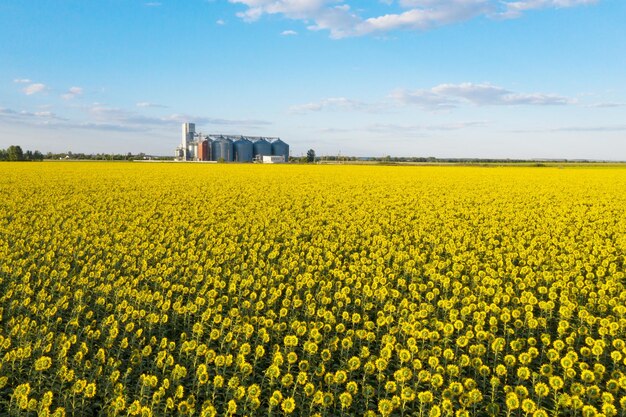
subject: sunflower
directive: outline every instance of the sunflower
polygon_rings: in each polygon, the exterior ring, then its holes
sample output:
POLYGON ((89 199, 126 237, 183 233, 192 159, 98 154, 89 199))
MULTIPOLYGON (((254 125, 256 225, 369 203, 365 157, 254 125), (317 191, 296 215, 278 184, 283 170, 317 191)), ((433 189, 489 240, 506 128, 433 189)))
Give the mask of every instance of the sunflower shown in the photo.
POLYGON ((385 417, 389 416, 392 412, 393 412, 394 408, 392 401, 385 399, 383 399, 378 402, 378 409, 382 416, 385 417))

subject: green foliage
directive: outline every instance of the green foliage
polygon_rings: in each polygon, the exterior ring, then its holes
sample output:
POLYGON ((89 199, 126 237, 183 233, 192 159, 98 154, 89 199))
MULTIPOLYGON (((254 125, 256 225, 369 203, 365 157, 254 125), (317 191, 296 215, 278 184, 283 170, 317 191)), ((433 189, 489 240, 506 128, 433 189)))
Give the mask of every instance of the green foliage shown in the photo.
POLYGON ((0 161, 39 161, 43 160, 43 154, 37 150, 33 151, 27 150, 25 153, 22 149, 20 145, 12 145, 5 149, 0 149, 0 161))

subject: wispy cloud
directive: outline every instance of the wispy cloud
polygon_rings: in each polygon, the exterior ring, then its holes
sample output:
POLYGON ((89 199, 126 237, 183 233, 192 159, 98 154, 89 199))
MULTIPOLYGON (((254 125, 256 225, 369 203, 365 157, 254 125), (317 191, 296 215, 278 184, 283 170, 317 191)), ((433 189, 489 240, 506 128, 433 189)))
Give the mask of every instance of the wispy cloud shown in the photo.
POLYGON ((99 131, 122 132, 143 132, 146 130, 144 128, 135 126, 128 126, 116 124, 105 123, 83 122, 77 123, 68 123, 60 125, 55 125, 56 128, 69 129, 90 130, 99 131))
POLYGON ((407 9, 403 12, 386 14, 365 19, 353 28, 353 32, 346 35, 356 35, 356 36, 402 29, 407 30, 426 30, 472 19, 481 15, 488 15, 494 12, 494 4, 487 0, 442 0, 438 1, 426 0, 401 0, 400 5, 407 9))
POLYGON ((374 106, 357 100, 350 99, 343 97, 334 97, 320 100, 320 101, 293 106, 289 109, 290 113, 303 114, 301 113, 318 112, 324 110, 345 110, 349 111, 360 110, 366 110, 374 106))
POLYGON ((211 125, 250 127, 258 127, 272 124, 270 122, 262 120, 248 119, 231 119, 204 117, 202 116, 176 113, 161 117, 146 116, 135 112, 123 109, 103 106, 98 104, 89 108, 88 112, 97 122, 102 123, 117 124, 121 126, 133 126, 137 127, 141 126, 147 129, 158 128, 164 126, 175 126, 184 122, 193 121, 198 124, 211 125))
POLYGON ((516 18, 520 16, 526 11, 533 10, 551 8, 567 8, 571 7, 596 4, 600 0, 517 0, 515 1, 510 1, 504 2, 504 9, 499 15, 506 18, 516 18))
POLYGON ((7 120, 34 127, 44 127, 47 129, 77 129, 126 132, 134 132, 145 131, 145 127, 127 126, 115 123, 96 122, 86 121, 72 121, 66 118, 60 117, 53 112, 49 111, 39 111, 35 112, 27 111, 18 111, 7 108, 0 108, 0 120, 7 120))
POLYGON ((114 107, 109 107, 97 104, 85 108, 87 120, 72 120, 61 117, 49 110, 36 112, 26 111, 18 111, 8 108, 0 108, 0 119, 16 121, 34 126, 43 126, 50 128, 82 129, 127 132, 151 132, 166 129, 174 131, 181 123, 191 121, 201 125, 226 126, 239 129, 246 128, 258 128, 273 124, 269 121, 250 119, 234 119, 216 118, 185 114, 172 114, 162 117, 145 116, 136 112, 114 107))
POLYGON ((264 120, 254 119, 235 119, 215 118, 182 114, 173 114, 161 120, 178 125, 178 124, 190 121, 194 121, 196 124, 207 125, 233 126, 240 127, 259 127, 272 125, 272 122, 264 120))
POLYGON ((226 23, 223 19, 219 19, 215 22, 216 24, 221 26, 226 24, 226 23))
POLYGON ((462 83, 460 84, 442 84, 426 90, 397 90, 390 95, 393 100, 403 105, 414 105, 429 110, 437 110, 458 107, 463 104, 470 104, 478 106, 543 105, 562 105, 573 104, 575 100, 555 94, 537 93, 519 93, 489 84, 462 83))
POLYGON ((601 102, 599 103, 595 103, 588 106, 588 107, 595 108, 615 108, 626 107, 626 103, 616 102, 601 102))
POLYGON ((167 106, 159 104, 143 101, 142 102, 138 102, 136 103, 136 107, 143 108, 167 108, 167 106))
POLYGON ((80 87, 72 86, 74 87, 69 88, 67 92, 66 93, 61 95, 61 97, 65 100, 71 100, 83 94, 83 89, 80 87))
POLYGON ((47 89, 46 85, 42 83, 32 83, 25 87, 22 91, 27 95, 32 95, 43 92, 47 89))
POLYGON ((0 107, 0 116, 5 117, 14 115, 16 112, 14 110, 6 108, 0 107))
POLYGON ((13 79, 14 83, 25 84, 33 82, 29 79, 25 78, 19 78, 17 79, 13 79))
POLYGON ((33 120, 36 119, 39 121, 53 120, 62 121, 66 121, 67 119, 57 116, 54 112, 46 110, 47 111, 35 111, 37 112, 27 111, 23 110, 19 111, 8 108, 0 108, 0 118, 5 119, 11 119, 15 120, 18 119, 22 120, 29 119, 33 120))
POLYGON ((289 19, 304 21, 309 30, 328 30, 332 38, 339 38, 389 32, 395 30, 427 30, 432 28, 456 23, 483 16, 491 18, 517 18, 527 11, 551 8, 566 8, 596 4, 600 0, 397 0, 398 11, 393 1, 389 0, 378 1, 392 8, 389 13, 365 17, 360 8, 363 4, 344 0, 229 0, 229 2, 246 6, 246 9, 237 15, 244 20, 250 22, 258 20, 264 15, 281 15, 289 19), (352 8, 351 4, 358 5, 358 12, 352 8))
POLYGON ((282 34, 280 35, 285 36, 294 36, 298 34, 296 31, 290 30, 286 30, 280 33, 282 34))
POLYGON ((621 132, 626 131, 626 124, 622 125, 615 125, 593 126, 574 126, 564 127, 549 129, 550 132, 621 132))
POLYGON ((352 133, 350 134, 358 133, 367 136, 375 135, 375 136, 387 139, 401 136, 404 137, 424 137, 431 136, 438 132, 448 132, 485 127, 490 124, 486 121, 458 121, 454 122, 431 124, 413 124, 391 123, 374 123, 358 127, 349 128, 329 127, 324 127, 316 129, 319 133, 332 135, 337 134, 352 133))
POLYGON ((487 126, 487 122, 483 121, 474 121, 466 122, 460 121, 462 122, 456 122, 441 124, 373 124, 367 127, 365 130, 373 132, 386 134, 395 133, 415 133, 439 131, 452 131, 487 126))
POLYGON ((329 98, 290 107, 289 113, 303 114, 328 110, 378 112, 389 111, 395 108, 413 106, 429 111, 449 110, 466 105, 481 106, 511 106, 518 105, 541 106, 567 105, 574 104, 575 100, 555 94, 537 93, 520 93, 511 91, 504 88, 485 83, 463 83, 459 84, 443 84, 427 89, 410 90, 406 89, 399 89, 392 92, 388 95, 387 99, 372 103, 363 102, 344 97, 329 98))
POLYGON ((143 6, 150 7, 159 7, 163 4, 160 2, 147 2, 143 4, 145 5, 143 6))
POLYGON ((527 128, 507 130, 510 133, 526 134, 533 133, 603 133, 622 132, 626 132, 626 124, 608 124, 604 125, 600 124, 601 125, 577 125, 554 127, 527 128))

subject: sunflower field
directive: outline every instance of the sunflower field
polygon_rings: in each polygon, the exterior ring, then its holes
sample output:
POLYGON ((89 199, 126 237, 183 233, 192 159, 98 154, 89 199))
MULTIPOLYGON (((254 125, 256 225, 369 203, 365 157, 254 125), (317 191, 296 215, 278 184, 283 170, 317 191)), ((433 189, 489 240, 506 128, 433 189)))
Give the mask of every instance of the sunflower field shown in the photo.
POLYGON ((466 417, 626 416, 626 168, 525 168, 241 165, 237 164, 51 163, 0 164, 0 416, 373 416, 466 417))

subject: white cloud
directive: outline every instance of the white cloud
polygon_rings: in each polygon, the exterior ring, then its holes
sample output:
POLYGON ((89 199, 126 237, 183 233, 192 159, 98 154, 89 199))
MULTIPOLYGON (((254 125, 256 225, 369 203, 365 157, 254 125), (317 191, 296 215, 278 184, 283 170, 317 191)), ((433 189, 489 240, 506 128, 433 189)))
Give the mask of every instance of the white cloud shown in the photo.
POLYGON ((386 99, 373 103, 369 103, 342 97, 329 98, 290 107, 290 113, 303 114, 328 110, 359 111, 378 113, 388 111, 398 107, 415 106, 427 111, 448 110, 466 105, 483 106, 502 106, 525 105, 540 106, 573 104, 577 101, 570 98, 553 94, 537 93, 519 93, 486 83, 479 84, 471 83, 462 83, 460 84, 443 84, 427 89, 419 89, 415 90, 399 89, 390 93, 386 99))
POLYGON ((626 131, 626 125, 607 125, 605 126, 577 126, 563 127, 554 129, 550 129, 551 132, 619 132, 626 131))
POLYGON ((88 107, 83 108, 87 114, 86 118, 72 120, 58 116, 50 110, 30 111, 23 110, 19 111, 13 109, 0 107, 0 121, 5 120, 23 125, 56 129, 80 129, 104 131, 133 132, 161 132, 165 129, 175 131, 182 122, 192 121, 198 124, 224 128, 243 129, 250 128, 255 130, 272 124, 268 121, 251 119, 231 119, 215 118, 184 114, 172 114, 162 117, 145 116, 136 112, 119 108, 109 107, 96 103, 88 107))
POLYGON ((163 4, 160 2, 147 2, 143 4, 148 7, 159 7, 163 4))
POLYGON ((452 131, 487 126, 487 123, 483 121, 476 121, 466 122, 463 121, 459 122, 454 122, 443 124, 426 124, 422 125, 402 124, 374 124, 369 126, 364 130, 373 132, 386 134, 409 133, 414 133, 438 131, 452 131))
POLYGON ((508 18, 515 18, 520 16, 523 12, 531 10, 550 8, 567 8, 571 7, 596 4, 599 0, 519 0, 515 1, 509 1, 504 3, 505 10, 500 13, 501 16, 508 18))
POLYGON ((389 95, 392 99, 401 104, 408 105, 416 105, 428 110, 447 109, 457 107, 463 104, 470 104, 478 106, 532 105, 563 105, 572 104, 576 101, 566 97, 553 94, 537 93, 517 93, 486 83, 481 84, 469 83, 459 84, 442 84, 427 90, 398 90, 389 95))
POLYGON ((83 90, 81 87, 77 87, 73 86, 64 94, 60 96, 65 100, 70 100, 75 98, 83 94, 83 90))
POLYGON ((13 79, 14 83, 25 84, 33 82, 29 79, 23 78, 19 78, 17 79, 13 79))
POLYGON ((533 133, 595 133, 593 132, 602 133, 621 132, 626 131, 626 124, 608 124, 606 125, 566 126, 551 128, 543 128, 510 130, 511 133, 522 133, 524 134, 533 133))
POLYGON ((267 126, 273 124, 270 122, 265 120, 251 119, 230 119, 216 118, 201 116, 197 116, 186 114, 172 114, 172 115, 159 119, 160 120, 166 123, 177 125, 184 122, 193 121, 197 124, 204 125, 217 125, 224 126, 247 127, 253 127, 257 128, 263 126, 267 126))
POLYGON ((616 102, 599 102, 601 103, 596 103, 589 105, 589 107, 594 108, 613 108, 626 107, 626 103, 616 102))
POLYGON ((361 110, 367 110, 374 106, 363 102, 342 97, 334 97, 332 98, 328 98, 315 102, 292 106, 289 110, 292 113, 301 114, 313 112, 318 112, 324 110, 344 110, 348 111, 361 110))
POLYGON ((29 120, 34 121, 37 123, 47 123, 52 120, 63 121, 68 120, 58 116, 54 112, 50 111, 37 111, 35 112, 23 110, 19 111, 7 108, 0 108, 0 119, 11 119, 25 121, 29 120))
MULTIPOLYGON (((452 24, 482 16, 493 18, 518 18, 526 11, 550 8, 566 8, 595 4, 600 0, 399 0, 397 4, 401 11, 397 12, 392 0, 382 0, 378 2, 394 8, 388 13, 371 16, 363 16, 353 10, 347 0, 229 0, 229 2, 246 6, 245 10, 236 15, 248 22, 256 21, 264 15, 281 15, 289 19, 304 21, 309 30, 329 30, 331 38, 339 38, 380 33, 396 30, 425 30, 444 25, 452 24)), ((362 7, 361 3, 351 2, 351 3, 362 7)))
POLYGON ((131 127, 136 128, 141 127, 147 130, 164 126, 175 126, 184 122, 193 121, 197 124, 248 127, 256 127, 270 125, 271 123, 263 120, 245 119, 229 119, 215 118, 185 114, 173 114, 161 117, 144 116, 135 112, 123 109, 103 106, 99 104, 96 104, 87 109, 89 114, 100 124, 117 125, 121 127, 131 127))
POLYGON ((33 95, 41 92, 46 90, 47 88, 45 84, 39 83, 32 83, 23 89, 23 92, 27 95, 33 95))
POLYGON ((427 110, 443 110, 457 107, 457 101, 453 98, 440 95, 431 90, 422 90, 424 89, 410 91, 404 89, 400 89, 392 92, 388 97, 400 105, 414 105, 427 110))
POLYGON ((409 9, 404 12, 379 16, 366 19, 354 28, 354 35, 363 35, 371 33, 384 32, 400 29, 425 30, 435 27, 463 21, 493 12, 493 6, 489 0, 442 0, 438 1, 426 0, 402 0, 400 4, 409 9))
POLYGON ((286 30, 280 33, 282 34, 280 35, 285 36, 294 36, 298 34, 296 31, 290 30, 286 30))
POLYGON ((221 26, 226 24, 226 22, 222 19, 218 19, 216 22, 216 24, 221 26))
POLYGON ((138 102, 136 103, 136 107, 145 108, 164 108, 168 107, 164 105, 143 101, 145 102, 138 102))
POLYGON ((359 23, 360 18, 350 10, 350 6, 339 0, 228 0, 232 3, 242 4, 248 7, 246 10, 237 14, 241 18, 246 21, 251 22, 257 20, 266 14, 279 14, 291 19, 304 21, 310 30, 329 30, 332 37, 343 37, 355 26, 359 23))

